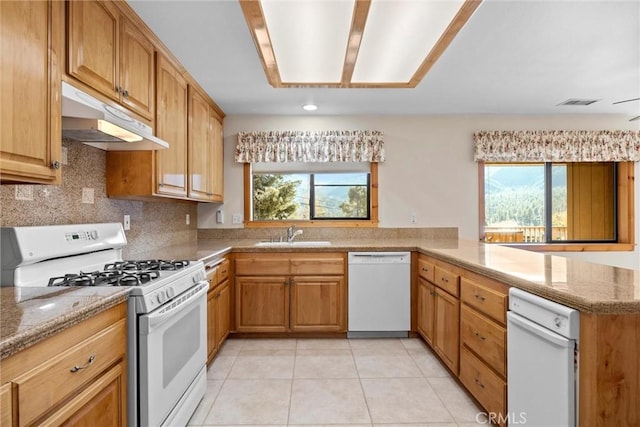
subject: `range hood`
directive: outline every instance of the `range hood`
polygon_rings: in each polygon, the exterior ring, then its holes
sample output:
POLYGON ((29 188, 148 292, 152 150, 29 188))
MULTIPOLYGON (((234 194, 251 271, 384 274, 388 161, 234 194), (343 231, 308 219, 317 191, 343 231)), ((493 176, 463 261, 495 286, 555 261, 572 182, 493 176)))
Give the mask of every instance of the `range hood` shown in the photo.
POLYGON ((122 151, 147 150, 156 150, 169 148, 169 144, 153 135, 153 131, 151 127, 129 116, 124 112, 109 105, 63 81, 62 86, 62 138, 78 141, 105 150, 122 151))

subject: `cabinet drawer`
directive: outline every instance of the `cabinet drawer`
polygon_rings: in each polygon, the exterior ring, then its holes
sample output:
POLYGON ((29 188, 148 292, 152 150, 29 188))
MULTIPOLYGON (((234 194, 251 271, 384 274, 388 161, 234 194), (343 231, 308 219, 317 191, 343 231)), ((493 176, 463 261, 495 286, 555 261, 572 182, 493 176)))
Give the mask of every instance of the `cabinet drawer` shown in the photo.
POLYGON ((436 266, 435 269, 435 284, 439 287, 451 294, 455 296, 459 296, 459 282, 460 278, 458 275, 448 271, 436 266))
POLYGON ((281 257, 274 255, 265 254, 266 256, 259 254, 252 256, 244 256, 236 258, 235 270, 237 275, 281 275, 290 273, 289 261, 288 257, 281 257))
POLYGON ((226 280, 227 280, 229 276, 230 266, 230 261, 226 258, 222 263, 218 265, 217 282, 217 283, 221 283, 226 280))
POLYGON ((465 303, 475 308, 504 325, 506 321, 507 295, 474 282, 465 278, 461 278, 461 300, 465 303))
POLYGON ((333 254, 325 255, 319 254, 311 256, 306 255, 298 257, 296 256, 292 256, 291 261, 291 274, 298 275, 344 275, 345 263, 343 256, 333 254))
POLYGON ((119 359, 124 358, 126 351, 126 321, 123 319, 88 339, 71 348, 52 359, 38 366, 12 381, 18 386, 18 405, 20 413, 20 425, 26 425, 32 422, 45 412, 70 395, 73 394, 119 359), (84 367, 73 372, 74 367, 84 367), (89 364, 91 356, 94 360, 89 364))
POLYGON ((418 259, 418 274, 425 279, 433 283, 435 275, 435 265, 423 259, 418 259))
POLYGON ((491 367, 504 377, 506 374, 505 354, 506 350, 506 332, 505 328, 490 320, 469 307, 462 305, 461 312, 461 339, 462 343, 471 349, 483 359, 491 367))
POLYGON ((461 347, 460 373, 459 377, 461 381, 474 396, 487 412, 492 412, 497 414, 501 414, 506 418, 506 383, 493 372, 468 350, 464 347, 461 347))

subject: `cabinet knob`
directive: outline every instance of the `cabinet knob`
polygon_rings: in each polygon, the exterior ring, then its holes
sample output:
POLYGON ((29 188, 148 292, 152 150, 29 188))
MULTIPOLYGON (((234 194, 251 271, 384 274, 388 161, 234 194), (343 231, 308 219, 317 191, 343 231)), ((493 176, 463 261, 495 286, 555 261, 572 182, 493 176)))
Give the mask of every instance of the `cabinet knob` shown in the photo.
POLYGON ((58 161, 56 160, 52 162, 51 167, 56 170, 59 169, 60 169, 61 165, 62 164, 58 161))
POLYGON ((115 89, 118 94, 122 94, 122 90, 121 86, 117 86, 116 89, 115 89))
POLYGON ((129 95, 129 94, 128 90, 124 90, 123 95, 124 97, 128 97, 129 95))

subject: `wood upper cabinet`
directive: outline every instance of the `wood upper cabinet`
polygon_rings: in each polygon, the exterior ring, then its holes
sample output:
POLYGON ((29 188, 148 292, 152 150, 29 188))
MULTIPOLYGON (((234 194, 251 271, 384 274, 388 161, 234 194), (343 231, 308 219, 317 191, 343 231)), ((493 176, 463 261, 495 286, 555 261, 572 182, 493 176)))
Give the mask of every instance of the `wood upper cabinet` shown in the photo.
POLYGON ((163 56, 157 55, 157 85, 156 90, 157 100, 156 135, 170 144, 169 149, 155 151, 155 164, 156 170, 157 194, 181 197, 187 197, 187 116, 188 96, 187 81, 178 69, 163 56))
POLYGON ((0 380, 3 384, 1 390, 3 427, 5 420, 5 406, 12 401, 14 426, 47 425, 125 426, 127 417, 126 320, 126 303, 122 303, 3 360, 0 380), (13 387, 13 395, 6 398, 7 387, 7 383, 13 387))
POLYGON ((0 44, 2 55, 0 74, 1 105, 0 110, 0 181, 5 182, 59 184, 61 179, 61 83, 60 64, 63 46, 64 3, 56 1, 0 1, 0 44))
POLYGON ((208 101, 206 96, 202 95, 199 90, 189 85, 189 125, 188 152, 189 198, 197 200, 223 202, 223 166, 222 125, 218 115, 208 101))
POLYGON ((67 1, 67 24, 68 28, 67 53, 67 74, 142 116, 149 120, 153 120, 154 106, 154 46, 134 24, 121 14, 117 7, 110 1, 94 0, 90 1, 67 1))
POLYGON ((345 323, 344 316, 346 312, 344 308, 344 276, 292 276, 290 283, 290 329, 297 332, 312 331, 328 331, 333 330, 337 332, 342 331, 345 323))
POLYGON ((237 255, 235 267, 236 277, 236 331, 241 332, 346 332, 346 316, 345 253, 247 253, 237 255))

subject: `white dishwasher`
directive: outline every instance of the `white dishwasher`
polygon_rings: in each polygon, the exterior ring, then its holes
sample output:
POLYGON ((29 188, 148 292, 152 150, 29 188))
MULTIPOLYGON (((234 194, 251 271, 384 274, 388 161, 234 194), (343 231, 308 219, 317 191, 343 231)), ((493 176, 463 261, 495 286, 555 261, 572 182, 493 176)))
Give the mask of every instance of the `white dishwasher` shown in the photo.
POLYGON ((411 327, 410 312, 410 287, 411 258, 409 252, 348 252, 348 338, 385 337, 407 337, 411 327))
POLYGON ((577 427, 577 364, 579 329, 579 312, 575 310, 512 287, 509 293, 509 310, 507 314, 508 412, 510 424, 523 424, 538 427, 577 427))

